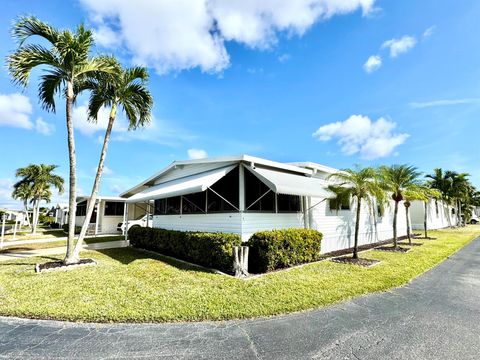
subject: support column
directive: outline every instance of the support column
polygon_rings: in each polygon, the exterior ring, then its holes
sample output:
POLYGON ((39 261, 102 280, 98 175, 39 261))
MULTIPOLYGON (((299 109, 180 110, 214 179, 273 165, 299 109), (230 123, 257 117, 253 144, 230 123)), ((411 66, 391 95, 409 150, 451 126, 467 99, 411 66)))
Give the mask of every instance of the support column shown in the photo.
POLYGON ((125 216, 126 220, 125 221, 124 233, 125 237, 125 241, 129 242, 128 241, 128 203, 125 203, 125 207, 126 211, 125 212, 125 216))
POLYGON ((150 209, 150 203, 148 200, 146 203, 146 226, 148 229, 149 225, 149 221, 150 209))
POLYGON ((96 215, 95 232, 95 236, 97 236, 98 232, 98 226, 99 210, 99 202, 97 198, 96 201, 94 209, 96 209, 96 215))
POLYGON ((123 218, 123 222, 124 226, 122 231, 122 235, 125 235, 126 223, 126 215, 127 211, 128 203, 125 203, 124 210, 123 218))

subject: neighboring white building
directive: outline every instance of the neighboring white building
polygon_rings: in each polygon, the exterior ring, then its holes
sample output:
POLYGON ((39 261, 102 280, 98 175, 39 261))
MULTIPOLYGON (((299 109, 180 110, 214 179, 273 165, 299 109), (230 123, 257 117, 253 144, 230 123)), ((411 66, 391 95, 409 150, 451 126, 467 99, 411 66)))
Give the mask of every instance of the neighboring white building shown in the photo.
MULTIPOLYGON (((345 204, 344 209, 339 211, 330 210, 329 200, 333 195, 327 188, 332 182, 327 180, 328 175, 339 170, 314 163, 302 163, 288 164, 271 161, 246 155, 231 157, 211 158, 198 160, 176 161, 140 184, 119 195, 131 204, 153 200, 155 204, 153 227, 185 231, 227 232, 239 234, 245 242, 256 231, 287 228, 311 228, 323 232, 322 253, 353 247, 355 215, 349 204, 345 204)), ((393 202, 386 209, 384 214, 379 214, 375 205, 375 215, 364 205, 361 212, 360 237, 360 245, 389 239, 393 236, 392 224, 393 202)), ((398 236, 406 236, 406 216, 401 202, 398 218, 398 236)))
POLYGON ((6 216, 5 220, 10 221, 17 221, 19 226, 22 226, 27 224, 26 216, 24 211, 10 210, 1 210, 5 212, 6 216))
MULTIPOLYGON (((142 217, 148 212, 148 204, 145 203, 129 204, 127 208, 125 206, 125 199, 123 198, 110 196, 97 196, 95 209, 90 220, 89 228, 87 234, 93 235, 102 234, 116 234, 120 232, 116 228, 123 222, 125 218, 132 220, 142 217)), ((77 198, 77 207, 75 221, 75 226, 82 226, 84 222, 88 204, 90 197, 81 196, 77 198)))
MULTIPOLYGON (((444 228, 456 225, 457 219, 454 208, 441 200, 431 199, 427 205, 427 229, 432 230, 444 228)), ((410 208, 411 222, 412 229, 419 230, 424 229, 425 203, 422 201, 413 201, 410 208)))
POLYGON ((55 223, 57 223, 61 226, 68 223, 68 214, 69 210, 68 208, 68 204, 64 203, 58 203, 54 209, 53 217, 55 218, 55 223))

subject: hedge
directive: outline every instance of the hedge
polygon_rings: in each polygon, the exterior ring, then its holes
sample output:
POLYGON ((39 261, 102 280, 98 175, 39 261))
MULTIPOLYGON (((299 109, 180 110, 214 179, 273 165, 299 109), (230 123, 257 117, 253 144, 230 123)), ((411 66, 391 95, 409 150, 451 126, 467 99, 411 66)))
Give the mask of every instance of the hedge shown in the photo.
POLYGON ((242 243, 239 235, 226 233, 185 232, 153 228, 137 227, 132 227, 128 232, 130 242, 133 246, 154 251, 203 266, 220 270, 224 272, 232 272, 233 260, 232 252, 233 246, 238 246, 242 243))
MULTIPOLYGON (((69 225, 68 224, 64 224, 62 227, 62 228, 64 232, 68 233, 69 229, 68 230, 69 225)), ((75 234, 80 234, 81 230, 81 227, 79 226, 75 226, 75 234)))
POLYGON ((316 261, 320 259, 320 254, 322 234, 316 230, 304 229, 286 229, 282 230, 261 231, 252 235, 247 244, 250 248, 249 253, 249 272, 256 273, 262 273, 278 269, 285 268, 304 263, 316 261))

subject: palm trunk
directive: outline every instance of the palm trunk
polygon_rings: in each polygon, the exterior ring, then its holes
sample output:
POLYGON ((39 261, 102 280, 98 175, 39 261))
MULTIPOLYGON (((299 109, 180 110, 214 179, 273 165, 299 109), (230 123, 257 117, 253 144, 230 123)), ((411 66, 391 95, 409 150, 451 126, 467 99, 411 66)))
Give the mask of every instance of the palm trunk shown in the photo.
POLYGON ((458 226, 463 226, 462 216, 462 212, 460 211, 462 211, 461 200, 459 199, 457 203, 458 205, 458 213, 457 218, 458 226))
POLYGON ((361 203, 361 199, 362 198, 358 197, 358 200, 356 212, 356 218, 355 229, 354 240, 353 259, 358 259, 358 245, 359 229, 360 221, 361 203))
POLYGON ((40 199, 38 199, 36 205, 36 212, 35 223, 33 225, 33 234, 36 234, 37 227, 39 219, 39 215, 40 199))
MULTIPOLYGON (((446 215, 448 225, 451 229, 453 226, 452 227, 451 217, 451 212, 449 208, 449 204, 447 202, 446 204, 446 209, 444 206, 444 212, 446 215)), ((442 203, 443 205, 443 202, 442 203)))
POLYGON ((82 244, 88 228, 90 221, 92 215, 94 210, 97 196, 103 171, 105 159, 112 130, 116 115, 116 104, 113 104, 110 114, 109 118, 109 122, 106 131, 98 166, 96 175, 92 189, 90 200, 88 204, 86 216, 78 239, 74 249, 73 258, 78 260, 80 252, 82 248, 82 244))
POLYGON ((64 260, 66 264, 72 263, 74 246, 75 228, 76 206, 76 159, 73 124, 72 117, 72 107, 74 94, 73 89, 73 85, 70 80, 67 84, 66 109, 66 121, 68 137, 69 165, 69 221, 66 256, 64 260))
POLYGON ((409 214, 409 207, 405 207, 406 219, 407 233, 407 237, 410 245, 412 244, 411 235, 410 223, 409 214))
POLYGON ((428 218, 427 212, 428 214, 428 202, 424 202, 424 229, 425 239, 428 239, 428 228, 427 224, 428 218))
POLYGON ((31 234, 35 233, 34 232, 34 226, 35 220, 36 208, 35 203, 36 205, 36 201, 33 198, 32 207, 32 219, 31 234))
POLYGON ((28 212, 28 200, 24 200, 24 206, 25 212, 27 223, 27 224, 31 229, 32 227, 30 222, 30 218, 28 212))
POLYGON ((398 248, 397 241, 397 224, 398 206, 398 201, 395 201, 394 211, 393 226, 393 245, 394 249, 396 249, 398 248))

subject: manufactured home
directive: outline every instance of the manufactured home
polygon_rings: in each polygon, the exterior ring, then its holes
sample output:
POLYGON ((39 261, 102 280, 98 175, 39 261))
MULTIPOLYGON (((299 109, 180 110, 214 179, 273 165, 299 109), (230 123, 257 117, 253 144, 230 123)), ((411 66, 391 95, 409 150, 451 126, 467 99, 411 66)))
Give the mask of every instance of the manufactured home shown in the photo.
POLYGON ((64 203, 58 203, 53 210, 53 216, 55 219, 55 223, 59 224, 61 226, 60 227, 68 223, 68 213, 69 209, 68 208, 68 204, 64 203))
MULTIPOLYGON (((127 219, 132 221, 142 217, 149 212, 149 208, 148 203, 138 203, 125 205, 125 199, 120 197, 108 196, 98 196, 96 200, 94 211, 91 217, 87 235, 110 234, 118 234, 122 223, 127 219)), ((85 220, 87 209, 90 199, 90 197, 81 196, 77 198, 77 207, 75 221, 75 226, 82 226, 85 220)))
MULTIPOLYGON (((239 234, 245 242, 255 231, 290 228, 309 228, 323 232, 322 253, 353 247, 355 216, 351 203, 342 204, 341 210, 330 209, 330 200, 335 195, 328 189, 328 185, 334 183, 327 177, 339 170, 312 162, 290 163, 282 163, 245 155, 231 157, 210 158, 197 160, 176 161, 136 186, 119 195, 127 204, 141 204, 154 200, 153 227, 185 231, 227 232, 239 234)), ((375 204, 369 208, 365 204, 361 210, 360 244, 375 243, 392 238, 393 203, 386 206, 384 210, 375 204)), ((398 236, 406 236, 406 217, 399 210, 398 223, 398 236)))
POLYGON ((455 226, 457 223, 456 209, 450 205, 447 204, 441 200, 433 199, 426 203, 419 201, 413 201, 410 209, 411 217, 411 223, 412 229, 424 229, 425 212, 427 216, 427 229, 432 230, 455 226))

